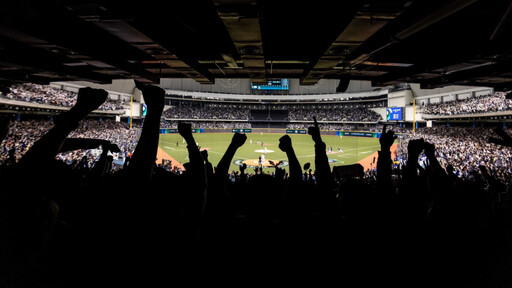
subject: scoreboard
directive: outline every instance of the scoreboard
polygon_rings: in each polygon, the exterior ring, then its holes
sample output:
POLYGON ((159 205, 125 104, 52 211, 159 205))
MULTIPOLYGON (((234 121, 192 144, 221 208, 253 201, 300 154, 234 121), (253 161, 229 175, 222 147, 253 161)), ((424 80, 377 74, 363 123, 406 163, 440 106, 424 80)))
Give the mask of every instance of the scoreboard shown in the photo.
POLYGON ((266 84, 264 85, 259 85, 253 84, 251 81, 251 89, 254 90, 289 90, 289 79, 278 79, 276 80, 268 80, 266 84))
POLYGON ((387 108, 386 113, 386 120, 389 121, 402 121, 403 119, 403 107, 390 107, 392 108, 387 108))

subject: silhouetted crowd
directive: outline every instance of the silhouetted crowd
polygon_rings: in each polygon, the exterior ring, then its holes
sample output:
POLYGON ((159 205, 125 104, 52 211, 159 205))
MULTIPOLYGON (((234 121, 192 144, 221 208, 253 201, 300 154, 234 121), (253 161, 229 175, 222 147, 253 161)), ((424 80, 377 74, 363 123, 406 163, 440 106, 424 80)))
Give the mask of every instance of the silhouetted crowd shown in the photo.
MULTIPOLYGON (((297 285, 321 287, 331 285, 354 287, 384 286, 477 287, 509 287, 512 282, 511 209, 508 187, 490 174, 488 167, 480 165, 478 173, 467 179, 457 177, 451 169, 442 167, 440 154, 442 144, 425 132, 424 137, 406 142, 407 161, 400 173, 395 174, 390 148, 396 140, 394 131, 382 128, 374 181, 365 181, 363 168, 357 165, 331 168, 317 122, 308 128, 315 154, 315 172, 308 169, 309 164, 298 162, 290 136, 280 137, 278 148, 287 154, 288 172, 276 165, 271 175, 258 170, 250 176, 244 164, 236 174, 227 172, 236 152, 247 140, 246 134, 235 133, 219 163, 209 163, 207 151, 198 151, 190 123, 178 122, 177 130, 187 144, 189 160, 181 174, 170 172, 155 163, 165 94, 162 88, 137 83, 147 105, 148 111, 136 146, 120 170, 112 171, 112 153, 119 150, 110 138, 70 138, 83 119, 106 100, 108 94, 104 90, 81 88, 75 106, 52 119, 54 123, 19 159, 11 158, 0 167, 1 186, 0 215, 0 287, 166 287, 196 287, 200 285, 266 285, 297 285), (60 152, 101 147, 101 156, 92 166, 69 165, 55 158, 60 152), (427 160, 419 163, 424 154, 427 160)), ((512 138, 498 131, 501 150, 511 150, 512 138)), ((0 118, 0 139, 6 139, 10 133, 8 120, 0 118)), ((88 124, 96 130, 107 123, 88 124)))

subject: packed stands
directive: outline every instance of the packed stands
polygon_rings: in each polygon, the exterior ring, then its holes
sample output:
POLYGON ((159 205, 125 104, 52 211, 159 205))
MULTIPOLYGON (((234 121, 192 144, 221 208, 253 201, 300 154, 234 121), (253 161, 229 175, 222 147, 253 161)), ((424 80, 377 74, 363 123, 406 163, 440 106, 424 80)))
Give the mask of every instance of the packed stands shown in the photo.
POLYGON ((244 108, 236 107, 219 107, 209 106, 203 107, 181 106, 174 106, 164 111, 163 117, 173 119, 219 119, 228 120, 232 119, 239 120, 245 120, 249 119, 249 110, 244 108))
POLYGON ((512 100, 505 97, 510 91, 507 92, 497 92, 491 95, 486 95, 473 97, 460 100, 451 101, 443 103, 433 104, 427 105, 424 109, 423 113, 429 115, 449 116, 456 115, 462 115, 480 113, 486 113, 506 111, 512 111, 512 100))
POLYGON ((318 121, 342 121, 365 122, 375 122, 381 119, 380 115, 373 111, 369 109, 363 108, 340 108, 336 109, 326 108, 317 108, 305 109, 302 108, 298 109, 291 109, 289 112, 289 119, 298 121, 311 120, 313 115, 316 115, 318 121))
MULTIPOLYGON (((10 87, 10 92, 5 97, 9 99, 56 106, 67 107, 73 107, 77 98, 77 93, 52 87, 53 86, 28 83, 24 83, 22 84, 15 84, 10 87)), ((106 99, 108 100, 97 109, 99 110, 106 111, 125 110, 125 103, 121 100, 106 99)))
MULTIPOLYGON (((117 156, 123 158, 134 152, 138 137, 137 130, 129 130, 127 123, 116 122, 112 120, 106 120, 100 121, 95 119, 81 121, 77 129, 70 133, 69 138, 86 138, 106 140, 118 146, 121 151, 117 156)), ((0 154, 0 163, 6 164, 11 156, 12 152, 15 161, 19 160, 32 145, 52 128, 54 125, 52 120, 27 120, 25 121, 14 121, 10 122, 8 133, 2 143, 0 154)), ((58 154, 57 158, 69 164, 79 160, 85 155, 88 159, 88 164, 90 168, 98 160, 99 156, 88 149, 80 151, 74 151, 58 154)))
MULTIPOLYGON (((397 154, 397 159, 402 165, 406 163, 408 141, 416 139, 421 139, 435 145, 436 149, 436 155, 442 167, 446 169, 450 165, 457 176, 463 179, 468 179, 474 176, 474 173, 479 173, 480 166, 486 166, 490 174, 504 183, 512 183, 512 153, 510 149, 496 144, 489 143, 489 137, 498 137, 491 127, 455 127, 437 126, 435 127, 419 129, 415 134, 409 133, 406 139, 401 140, 397 154)), ((506 130, 507 133, 511 133, 512 131, 506 130)), ((426 159, 424 154, 422 160, 426 159)))
POLYGON ((283 121, 297 121, 312 120, 312 115, 316 115, 318 121, 336 121, 359 122, 376 122, 382 118, 379 114, 367 108, 354 107, 332 108, 322 108, 312 105, 304 105, 308 108, 288 108, 288 107, 280 109, 250 109, 242 106, 231 105, 227 107, 203 106, 205 107, 193 106, 173 106, 167 109, 164 113, 164 118, 175 119, 204 119, 235 120, 274 121, 278 122, 283 121))

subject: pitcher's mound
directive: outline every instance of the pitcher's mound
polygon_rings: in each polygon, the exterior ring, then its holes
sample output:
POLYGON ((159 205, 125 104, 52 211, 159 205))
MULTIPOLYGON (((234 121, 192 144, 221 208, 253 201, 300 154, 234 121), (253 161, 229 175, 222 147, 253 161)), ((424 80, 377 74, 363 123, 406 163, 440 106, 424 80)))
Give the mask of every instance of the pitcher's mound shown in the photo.
MULTIPOLYGON (((258 159, 248 159, 246 160, 238 160, 234 161, 234 164, 239 165, 245 164, 249 167, 258 167, 260 166, 259 161, 258 159)), ((269 168, 270 167, 274 167, 275 164, 279 163, 279 160, 267 159, 260 165, 263 167, 269 168), (273 166, 270 162, 271 160, 274 164, 273 166)), ((281 167, 280 168, 288 165, 288 161, 284 161, 277 167, 281 167)))
POLYGON ((275 151, 273 150, 267 150, 261 149, 259 150, 255 150, 256 153, 272 153, 275 151))

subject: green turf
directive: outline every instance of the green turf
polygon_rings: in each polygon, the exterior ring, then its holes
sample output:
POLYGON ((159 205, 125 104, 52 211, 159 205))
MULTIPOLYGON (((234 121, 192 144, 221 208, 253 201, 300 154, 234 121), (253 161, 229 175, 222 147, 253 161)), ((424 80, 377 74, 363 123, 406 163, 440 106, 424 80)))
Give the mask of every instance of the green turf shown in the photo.
MULTIPOLYGON (((328 148, 332 147, 334 154, 329 154, 327 158, 339 161, 330 165, 332 166, 353 164, 362 159, 367 157, 379 149, 379 144, 378 139, 357 137, 322 136, 323 141, 325 142, 328 148), (338 147, 342 149, 344 153, 338 153, 338 147)), ((230 166, 230 170, 238 170, 238 166, 232 163, 236 160, 257 159, 262 153, 254 151, 266 148, 275 152, 270 153, 266 153, 266 160, 270 159, 276 161, 282 160, 287 161, 286 154, 278 148, 279 138, 283 136, 282 134, 270 134, 248 133, 246 142, 236 153, 230 166), (263 147, 257 144, 258 140, 264 143, 263 147)), ((233 135, 232 133, 213 133, 211 134, 194 134, 194 138, 201 148, 208 147, 209 160, 215 167, 225 152, 230 142, 233 135)), ((188 163, 186 144, 182 144, 183 138, 178 134, 161 134, 159 146, 172 157, 181 163, 188 163)), ((292 140, 292 144, 302 167, 307 162, 311 163, 311 169, 314 169, 314 143, 309 135, 301 135, 289 134, 292 140)), ((254 169, 247 169, 251 172, 254 169)), ((288 166, 284 168, 288 171, 288 166)))

